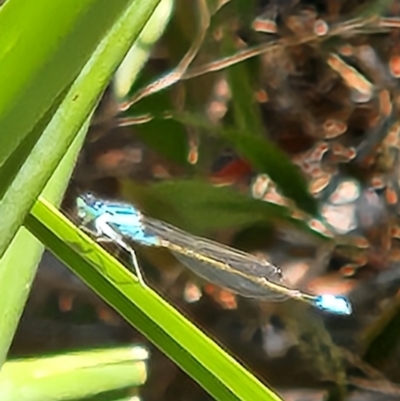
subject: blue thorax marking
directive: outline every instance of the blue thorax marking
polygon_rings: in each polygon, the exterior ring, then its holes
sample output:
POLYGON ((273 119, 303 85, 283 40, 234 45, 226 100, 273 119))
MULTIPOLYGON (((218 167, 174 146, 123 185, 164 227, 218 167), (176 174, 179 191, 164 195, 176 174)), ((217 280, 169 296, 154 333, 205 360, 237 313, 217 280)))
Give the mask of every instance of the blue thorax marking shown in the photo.
POLYGON ((146 231, 145 226, 142 221, 143 217, 141 213, 132 205, 119 203, 115 203, 97 200, 90 194, 81 196, 84 206, 80 213, 82 218, 88 220, 95 220, 106 214, 107 216, 107 224, 124 236, 125 236, 138 243, 147 246, 157 246, 160 242, 156 236, 147 234, 146 231))

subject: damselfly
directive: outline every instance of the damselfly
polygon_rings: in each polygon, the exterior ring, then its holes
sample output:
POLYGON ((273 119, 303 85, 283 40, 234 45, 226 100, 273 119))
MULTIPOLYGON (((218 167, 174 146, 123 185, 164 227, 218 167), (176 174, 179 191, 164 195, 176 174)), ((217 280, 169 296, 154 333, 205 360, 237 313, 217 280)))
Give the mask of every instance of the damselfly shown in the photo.
POLYGON ((245 297, 263 300, 282 301, 289 298, 296 299, 313 305, 322 310, 338 314, 347 315, 351 314, 351 306, 346 297, 328 294, 324 295, 311 295, 298 290, 287 287, 283 282, 281 270, 266 260, 204 238, 194 236, 162 221, 147 217, 130 204, 100 200, 88 193, 77 198, 78 215, 82 220, 82 225, 92 231, 97 237, 115 242, 131 253, 133 264, 140 282, 144 284, 135 253, 127 241, 129 240, 145 246, 166 248, 171 251, 178 260, 199 276, 212 283, 245 297))

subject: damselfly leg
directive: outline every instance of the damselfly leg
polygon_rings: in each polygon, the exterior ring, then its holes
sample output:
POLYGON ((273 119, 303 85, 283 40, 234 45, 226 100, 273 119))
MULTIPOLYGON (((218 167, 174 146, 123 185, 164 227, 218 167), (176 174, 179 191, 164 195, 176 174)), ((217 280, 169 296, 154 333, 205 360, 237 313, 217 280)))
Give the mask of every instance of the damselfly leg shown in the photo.
POLYGON ((108 219, 107 215, 102 215, 95 219, 93 222, 94 229, 89 228, 82 224, 80 228, 86 233, 95 237, 99 243, 111 243, 119 245, 123 249, 129 253, 132 265, 133 268, 138 280, 141 285, 146 285, 137 259, 136 253, 131 246, 127 243, 122 235, 117 232, 107 223, 108 219))

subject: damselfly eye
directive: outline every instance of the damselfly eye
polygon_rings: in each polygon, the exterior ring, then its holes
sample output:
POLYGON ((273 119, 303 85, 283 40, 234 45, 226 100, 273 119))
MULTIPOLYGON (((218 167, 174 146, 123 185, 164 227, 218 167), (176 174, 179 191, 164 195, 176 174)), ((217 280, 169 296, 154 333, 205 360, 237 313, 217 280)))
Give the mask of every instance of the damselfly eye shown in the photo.
POLYGON ((90 192, 88 192, 84 194, 84 198, 88 201, 90 201, 95 202, 96 200, 96 199, 92 193, 90 192))
POLYGON ((84 200, 87 204, 96 209, 103 207, 104 203, 104 202, 98 200, 91 192, 87 192, 83 197, 84 200))

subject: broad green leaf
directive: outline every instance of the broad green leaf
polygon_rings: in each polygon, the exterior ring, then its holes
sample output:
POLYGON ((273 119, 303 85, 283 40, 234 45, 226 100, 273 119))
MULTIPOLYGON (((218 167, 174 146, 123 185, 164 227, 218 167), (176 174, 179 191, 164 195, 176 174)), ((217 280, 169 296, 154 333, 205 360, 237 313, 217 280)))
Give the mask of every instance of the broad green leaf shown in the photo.
POLYGON ((54 101, 76 77, 91 55, 104 35, 131 3, 138 4, 130 0, 117 0, 110 2, 106 0, 72 0, 60 3, 49 0, 40 0, 33 2, 29 0, 9 0, 0 10, 0 24, 2 31, 0 39, 0 63, 1 67, 0 82, 1 91, 0 97, 0 166, 1 166, 52 105, 54 101))

